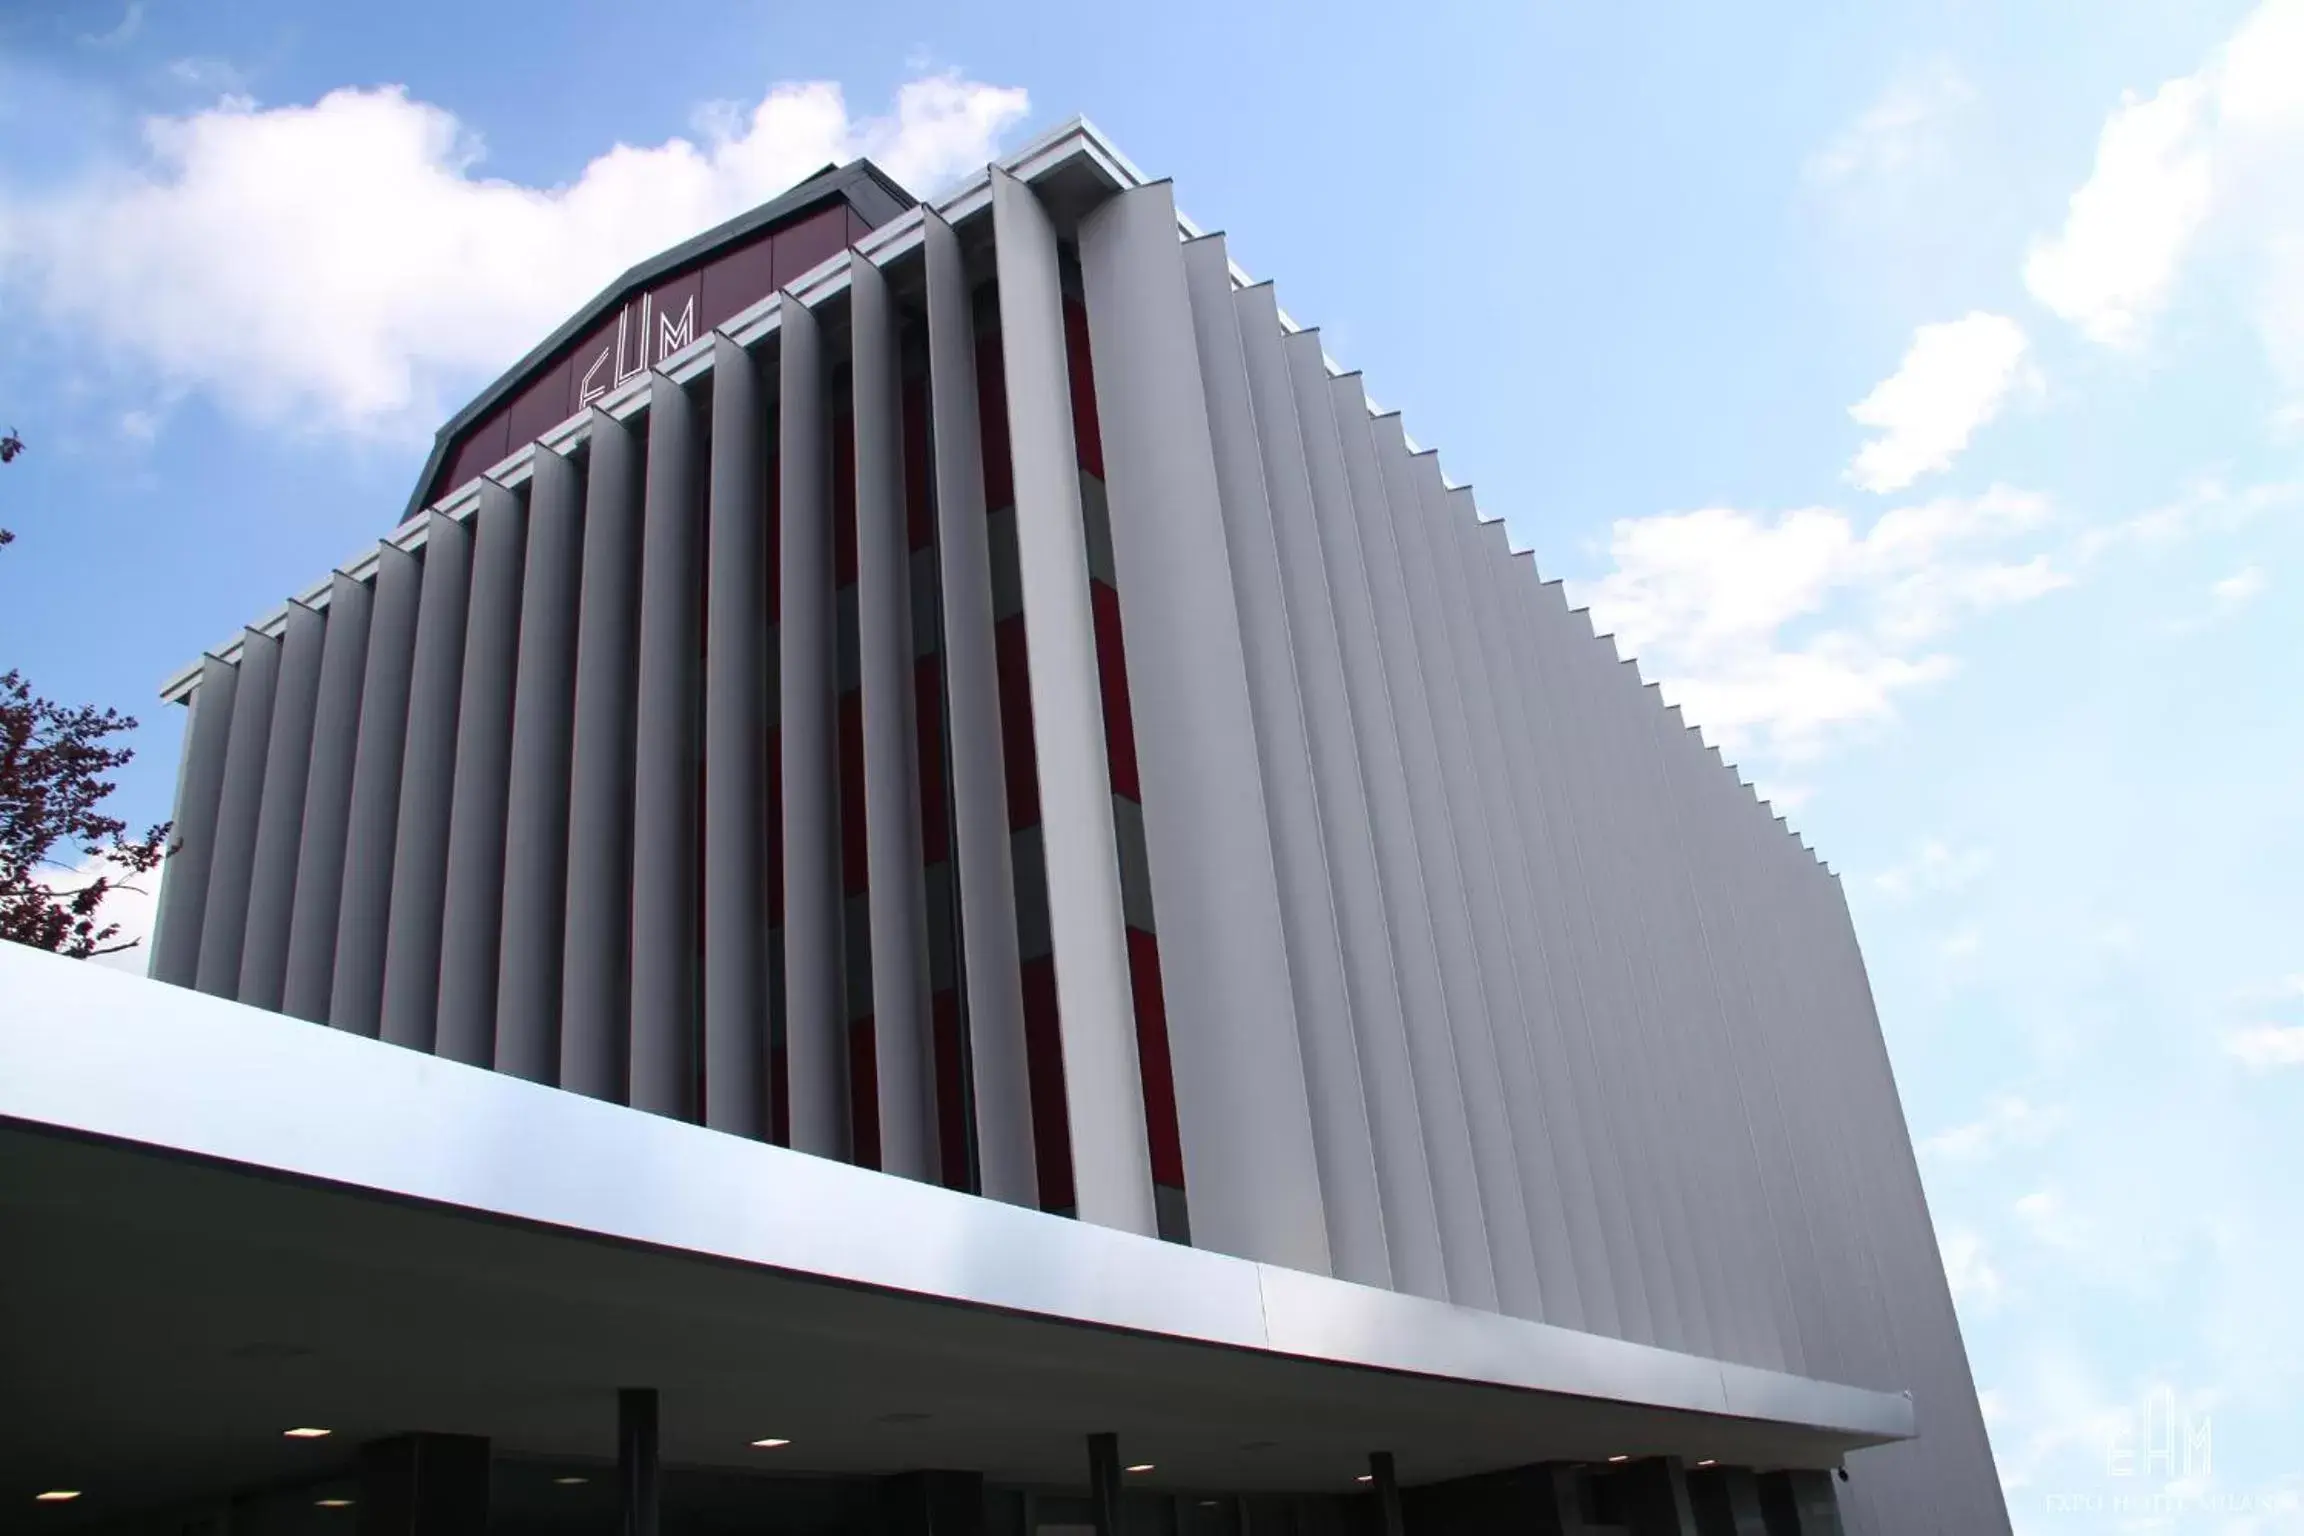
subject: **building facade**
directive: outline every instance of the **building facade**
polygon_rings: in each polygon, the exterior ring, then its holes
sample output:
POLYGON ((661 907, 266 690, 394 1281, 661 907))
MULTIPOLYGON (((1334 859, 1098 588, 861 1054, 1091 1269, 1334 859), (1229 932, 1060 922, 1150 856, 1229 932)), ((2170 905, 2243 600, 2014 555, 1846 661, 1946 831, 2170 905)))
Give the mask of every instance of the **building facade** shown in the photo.
MULTIPOLYGON (((341 1087, 330 1115, 388 1117, 373 1138, 304 1127, 342 1163, 305 1165, 264 1091, 233 1077, 271 1131, 193 1126, 169 1141, 72 1096, 93 1086, 64 1066, 12 1120, 946 1307, 905 1327, 1032 1320, 1031 1351, 1142 1350, 1145 1402, 1188 1387, 1194 1422, 1240 1421, 1156 1512, 1146 1479, 1181 1475, 1191 1455, 1127 1461, 1141 1404, 1109 1381, 1069 1454, 1089 1477, 1085 1503, 1015 1450, 951 1439, 812 1457, 830 1436, 768 1436, 819 1501, 769 1523, 1055 1528, 1990 1532, 2008 1525, 1862 961, 1837 879, 1167 187, 1075 123, 931 207, 859 162, 629 274, 447 427, 407 519, 375 548, 169 683, 189 705, 172 852, 150 974, 216 1001, 136 1000, 341 1087), (644 1211, 587 1208, 578 1190, 505 1194, 504 1162, 613 1143, 651 1194, 644 1211), (693 1188, 781 1213, 749 1237, 631 1230, 686 1206, 693 1188), (1279 1373, 1319 1365, 1354 1400, 1360 1426, 1314 1433, 1309 1383, 1231 1382, 1232 1353, 1279 1373), (393 1148, 526 1127, 414 1168, 393 1148), (1209 1322, 1252 1276, 1254 1320, 1209 1322)), ((376 1424, 362 1515, 420 1483, 390 1458, 586 1455, 520 1415, 376 1424)), ((618 1505, 655 1520, 660 1465, 710 1466, 693 1448, 658 1446, 655 1389, 626 1395, 618 1505)), ((643 1350, 599 1380, 654 1382, 673 1421, 685 1377, 643 1350)), ((995 1393, 983 1424, 1029 1433, 1027 1407, 1088 1388, 995 1393)), ((866 1372, 868 1356, 816 1348, 826 1370, 866 1372)))

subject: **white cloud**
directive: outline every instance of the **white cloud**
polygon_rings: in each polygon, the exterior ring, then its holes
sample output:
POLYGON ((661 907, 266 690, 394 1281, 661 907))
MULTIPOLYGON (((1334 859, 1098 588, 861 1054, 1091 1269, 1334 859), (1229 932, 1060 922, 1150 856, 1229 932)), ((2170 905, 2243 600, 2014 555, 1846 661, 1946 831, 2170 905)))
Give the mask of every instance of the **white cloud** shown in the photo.
POLYGON ((1594 618, 1726 753, 1757 744, 1789 759, 1810 755, 1842 731, 1892 719, 1897 695, 1950 675, 1957 662, 1933 643, 1969 614, 2035 598, 2069 580, 2042 555, 2002 558, 1999 548, 2048 521, 2049 505, 2037 495, 1996 487, 1980 496, 1940 499, 1892 509, 1864 528, 1840 510, 1813 507, 1770 516, 1722 507, 1617 521, 1610 531, 1611 570, 1596 583, 1576 585, 1594 618))
POLYGON ((2261 567, 2247 566, 2229 576, 2214 582, 2210 589, 2211 600, 2219 612, 2229 612, 2245 605, 2261 594, 2267 585, 2267 579, 2261 567))
POLYGON ((2167 80, 2147 97, 2132 93, 2106 118, 2092 172, 2070 199, 2061 231, 2031 248, 2024 279, 2035 298, 2103 345, 2135 346, 2147 336, 2152 318, 2166 307, 2188 261, 2213 249, 2231 266, 2222 285, 2240 297, 2269 354, 2292 388, 2304 388, 2304 210, 2291 193, 2304 169, 2304 0, 2264 0, 2197 72, 2167 80))
POLYGON ((1892 177, 1942 157, 1941 133, 1947 119, 1975 99, 1973 88, 1950 64, 1939 61, 1924 68, 1903 73, 1860 116, 1833 136, 1804 166, 1804 177, 1813 185, 1830 186, 1862 179, 1892 177))
POLYGON ((1963 959, 1973 956, 1980 950, 1982 943, 1982 933, 1973 925, 1963 925, 1942 937, 1938 944, 1939 953, 1946 959, 1963 959))
POLYGON ((2015 1094, 1997 1097, 1980 1119, 1927 1137, 1921 1144, 1921 1152, 1933 1157, 1958 1161, 1979 1161, 2007 1148, 2036 1146, 2045 1142, 2064 1125, 2066 1117, 2062 1107, 2043 1107, 2015 1094))
POLYGON ((2250 1069, 2259 1072, 2304 1065, 2304 1025, 2285 1025, 2262 1023, 2231 1032, 2224 1041, 2226 1051, 2250 1069))
POLYGON ((2195 484, 2178 499, 2115 523, 2087 530, 2080 537, 2076 552, 2087 561, 2121 546, 2169 546, 2200 534, 2228 534, 2244 528, 2265 513, 2304 501, 2304 481, 2267 482, 2236 491, 2212 476, 2195 484))
POLYGON ((2149 99, 2128 98, 2103 126, 2093 175, 2072 195, 2062 233, 2033 247, 2024 267, 2025 283, 2035 298, 2098 342, 2118 346, 2138 339, 2144 321, 2160 307, 2210 206, 2211 162, 2205 131, 2209 92, 2202 81, 2189 77, 2170 81, 2149 99))
POLYGON ((699 139, 609 148, 564 185, 537 188, 482 176, 480 141, 447 110, 411 99, 403 88, 335 90, 313 104, 261 109, 244 99, 147 123, 145 163, 92 176, 67 192, 0 210, 0 270, 48 323, 73 329, 169 383, 206 387, 244 415, 369 431, 429 430, 453 392, 505 367, 625 267, 772 196, 827 163, 868 155, 898 179, 924 192, 993 157, 999 137, 1027 111, 1026 94, 940 73, 904 84, 888 116, 853 118, 836 84, 778 84, 751 106, 715 105, 698 114, 699 139))
POLYGON ((1949 1289, 1957 1302, 1980 1313, 1994 1311, 2004 1297, 2005 1287, 2001 1276, 1986 1253, 1981 1238, 1971 1230, 1955 1229, 1942 1234, 1939 1245, 1949 1289))
POLYGON ((1848 410, 1853 420, 1880 433, 1862 446, 1850 467, 1849 480, 1868 490, 1885 493, 1902 490, 1924 475, 1947 469, 1976 431, 1995 416, 2023 375, 2028 343, 2022 328, 2010 318, 1975 310, 1958 320, 1919 326, 1898 370, 1848 410))
POLYGON ((78 40, 84 45, 100 48, 122 47, 140 34, 145 20, 145 0, 129 0, 121 19, 111 28, 99 34, 82 34, 78 40))
POLYGON ((1910 859, 1873 876, 1873 885, 1891 898, 1902 899, 1919 893, 1953 892, 1968 885, 1990 865, 1990 853, 1981 849, 1956 849, 1939 840, 1931 838, 1921 843, 1910 859))

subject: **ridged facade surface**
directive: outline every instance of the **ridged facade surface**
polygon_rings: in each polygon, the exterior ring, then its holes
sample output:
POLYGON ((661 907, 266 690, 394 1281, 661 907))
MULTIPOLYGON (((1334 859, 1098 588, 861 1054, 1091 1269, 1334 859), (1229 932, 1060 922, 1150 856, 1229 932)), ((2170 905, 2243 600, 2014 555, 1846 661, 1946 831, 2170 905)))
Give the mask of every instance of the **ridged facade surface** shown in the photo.
POLYGON ((1839 882, 1388 413, 1177 213, 1166 183, 1034 182, 1028 166, 890 226, 665 370, 594 408, 199 669, 153 960, 155 977, 651 1112, 1278 1265, 1801 1376, 1912 1393, 1919 1437, 1852 1456, 1841 1516, 1853 1532, 2005 1532, 2008 1524, 1859 950, 1839 882))

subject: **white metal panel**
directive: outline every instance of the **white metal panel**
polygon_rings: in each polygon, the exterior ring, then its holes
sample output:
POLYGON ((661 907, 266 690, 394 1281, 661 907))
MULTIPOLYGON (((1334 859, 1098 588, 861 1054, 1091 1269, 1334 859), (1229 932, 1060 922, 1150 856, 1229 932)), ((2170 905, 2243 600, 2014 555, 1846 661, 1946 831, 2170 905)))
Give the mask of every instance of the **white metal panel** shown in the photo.
POLYGON ((1348 494, 1321 383, 1307 379, 1322 395, 1308 429, 1298 400, 1272 288, 1258 285, 1234 296, 1264 471, 1281 592, 1279 604, 1294 661, 1312 779, 1309 806, 1317 825, 1349 1003, 1354 1088, 1360 1093, 1379 1203, 1388 1284, 1411 1293, 1444 1299, 1447 1287, 1398 984, 1371 828, 1371 813, 1320 531, 1312 458, 1321 456, 1318 478, 1334 499, 1348 494))
POLYGON ((701 410, 683 386, 660 373, 652 380, 643 500, 641 589, 638 627, 629 1103, 636 1108, 687 1120, 695 1117, 698 1004, 698 801, 702 746, 700 732, 705 450, 701 410))
POLYGON ((275 1010, 281 1005, 293 911, 300 836, 309 781, 314 725, 325 643, 326 618, 303 604, 292 603, 282 634, 280 674, 276 687, 264 775, 264 791, 250 873, 247 915, 236 998, 252 1005, 275 1010))
POLYGON ((931 213, 923 221, 938 557, 953 839, 960 910, 965 1033, 971 1075, 978 1191, 989 1198, 1036 1208, 1038 1192, 1024 1035, 1013 854, 1009 832, 995 645, 993 587, 985 503, 974 325, 969 283, 956 235, 931 213))
POLYGON ((1357 374, 1331 380, 1323 373, 1316 334, 1304 332, 1287 343, 1301 419, 1312 425, 1307 438, 1324 553, 1328 556, 1340 638, 1373 819, 1374 838, 1405 1016, 1407 1039, 1450 1299, 1458 1304, 1494 1310, 1497 1288, 1458 1059, 1406 762, 1409 739, 1430 727, 1407 710, 1417 695, 1389 680, 1385 626, 1379 623, 1373 567, 1377 557, 1362 529, 1390 515, 1367 424, 1367 404, 1357 374))
POLYGON ((1094 636, 1078 463, 1071 415, 1056 236, 1045 210, 1029 186, 998 171, 993 180, 996 263, 1039 789, 1077 1211, 1081 1219, 1148 1235, 1157 1231, 1118 870, 1118 855, 1094 636))
POLYGON ((1504 806, 1491 799, 1483 774, 1484 741, 1477 729, 1478 646, 1465 632, 1470 600, 1442 552, 1452 550, 1445 524, 1450 515, 1436 454, 1409 454, 1397 415, 1376 421, 1388 485, 1395 488, 1393 530, 1405 577, 1408 607, 1434 720, 1441 780, 1448 803, 1448 823, 1469 916, 1469 936, 1479 969, 1487 1030, 1483 1066, 1493 1062, 1492 1083, 1518 1171, 1540 1316, 1567 1327, 1584 1326, 1562 1181, 1561 1156, 1552 1145, 1553 1127, 1533 1066, 1525 968, 1539 957, 1514 955, 1496 865, 1496 849, 1511 827, 1504 806))
POLYGON ((1375 1158, 1321 818, 1275 522, 1275 493, 1267 489, 1262 439, 1281 433, 1294 462, 1282 461, 1307 500, 1293 404, 1285 392, 1276 328, 1267 338, 1277 391, 1261 402, 1252 398, 1240 312, 1236 309, 1223 237, 1207 236, 1185 245, 1184 256, 1255 728, 1255 750, 1270 827, 1321 1194, 1335 1274, 1367 1285, 1391 1284, 1375 1158))
POLYGON ((339 571, 332 579, 301 829, 281 1007, 288 1013, 312 1022, 327 1023, 341 902, 374 593, 367 584, 339 571))
POLYGON ((632 844, 635 667, 641 525, 641 446, 629 425, 596 411, 589 436, 574 680, 575 713, 570 762, 566 924, 562 949, 559 1085, 596 1098, 622 1101, 626 1068, 632 844))
POLYGON ((858 584, 858 631, 872 972, 871 989, 882 1170, 935 1182, 939 1169, 912 625, 912 593, 897 315, 887 279, 866 257, 852 253, 850 290, 858 584))
POLYGON ((496 1069, 545 1084, 558 1081, 560 1008, 570 829, 569 817, 579 606, 583 566, 583 479, 577 466, 554 452, 539 450, 530 484, 510 728, 493 1063, 496 1069))
POLYGON ((379 546, 362 688, 341 896, 338 907, 327 1019, 331 1026, 374 1038, 379 1030, 403 763, 423 568, 416 557, 391 544, 379 546))
POLYGON ((196 988, 227 999, 236 996, 249 900, 249 886, 259 827, 274 701, 280 670, 282 642, 274 636, 252 630, 244 638, 231 728, 227 743, 201 934, 196 988))
POLYGON ((761 1138, 769 1129, 768 899, 768 794, 769 676, 768 417, 759 363, 724 334, 715 339, 709 478, 704 734, 705 780, 703 1015, 706 1124, 736 1135, 761 1138))
POLYGON ((474 552, 462 679, 448 846, 435 1049, 438 1054, 476 1065, 489 1065, 496 1059, 497 987, 502 926, 511 748, 528 518, 527 505, 519 494, 492 484, 483 488, 482 504, 474 520, 474 552))
POLYGON ((1444 754, 1463 749, 1443 739, 1434 689, 1453 687, 1452 678, 1421 645, 1399 524, 1416 510, 1417 494, 1407 474, 1408 454, 1396 415, 1369 421, 1356 383, 1339 403, 1338 418, 1348 460, 1365 478, 1371 494, 1355 496, 1387 678, 1401 722, 1399 738, 1446 1000, 1445 1022, 1460 1077, 1478 1198, 1492 1261, 1498 1308, 1514 1315, 1541 1319, 1543 1305, 1535 1269, 1528 1205, 1497 1068, 1488 996, 1450 807, 1444 754))
POLYGON ((1511 772, 1514 750, 1505 740, 1504 697, 1518 681, 1487 621, 1487 573, 1479 568, 1478 519, 1469 490, 1443 490, 1435 463, 1420 478, 1424 535, 1437 574, 1445 634, 1454 655, 1479 802, 1476 815, 1496 899, 1490 922, 1518 984, 1520 1018, 1498 1024, 1498 1048, 1508 1095, 1525 1097, 1515 1122, 1524 1166, 1537 1159, 1559 1201, 1551 1246, 1538 1230, 1539 1275, 1544 1279, 1548 1320, 1602 1332, 1614 1331, 1613 1282, 1589 1164, 1589 1133, 1565 1063, 1555 971, 1564 957, 1548 950, 1538 930, 1536 901, 1525 858, 1525 808, 1511 772))
POLYGON ((1169 186, 1157 183, 1110 198, 1082 220, 1079 241, 1154 908, 1159 920, 1161 972, 1194 1245, 1325 1274, 1332 1264, 1262 779, 1245 653, 1185 269, 1169 186))
POLYGON ((834 573, 821 326, 817 316, 787 291, 782 308, 779 396, 779 655, 784 883, 783 923, 787 1082, 791 1144, 795 1149, 846 1160, 851 1154, 836 750, 834 573))
POLYGON ((424 1051, 434 1047, 449 831, 468 609, 472 535, 471 527, 436 512, 425 550, 414 650, 392 874, 381 1018, 382 1039, 424 1051))

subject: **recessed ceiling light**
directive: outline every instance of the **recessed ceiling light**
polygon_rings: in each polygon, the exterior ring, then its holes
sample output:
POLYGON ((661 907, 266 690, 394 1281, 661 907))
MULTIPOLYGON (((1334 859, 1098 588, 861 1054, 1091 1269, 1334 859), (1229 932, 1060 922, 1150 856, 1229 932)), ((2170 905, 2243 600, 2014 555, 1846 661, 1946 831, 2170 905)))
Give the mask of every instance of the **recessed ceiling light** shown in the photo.
POLYGON ((1632 1458, 1627 1454, 1616 1454, 1607 1458, 1611 1464, 1618 1464, 1627 1462, 1632 1458))
POLYGON ((553 1479, 554 1484, 560 1486, 573 1486, 586 1484, 590 1480, 586 1477, 578 1475, 565 1475, 553 1479))
POLYGON ((1130 1473, 1135 1474, 1148 1473, 1155 1470, 1155 1465, 1147 1463, 1129 1465, 1125 1470, 1130 1473))
POLYGON ((351 1507, 355 1501, 347 1498, 335 1497, 315 1500, 315 1507, 327 1509, 338 1509, 351 1507))
POLYGON ((1718 1463, 1713 1459, 1705 1459, 1699 1461, 1696 1465, 1700 1468, 1706 1468, 1714 1466, 1718 1463))
POLYGON ((754 1440, 751 1444, 754 1448, 773 1449, 787 1446, 792 1442, 785 1438, 769 1437, 754 1440))
POLYGON ((61 1503, 75 1500, 81 1496, 80 1490, 59 1490, 43 1491, 35 1496, 37 1502, 61 1503))
POLYGON ((1219 1507, 1221 1501, 1214 1499, 1204 1499, 1199 1501, 1200 1507, 1209 1508, 1219 1507))
POLYGON ((298 1439, 314 1439, 325 1438, 332 1433, 331 1429, 320 1427, 300 1426, 283 1430, 284 1437, 298 1439))

